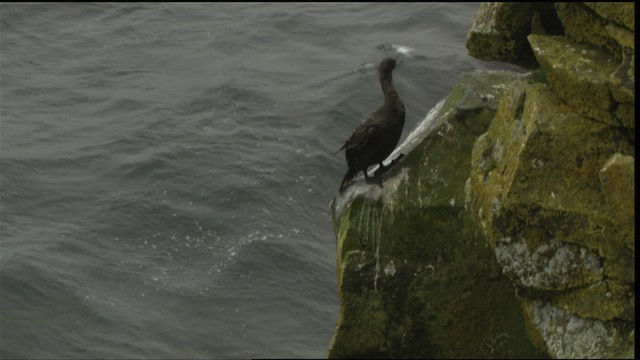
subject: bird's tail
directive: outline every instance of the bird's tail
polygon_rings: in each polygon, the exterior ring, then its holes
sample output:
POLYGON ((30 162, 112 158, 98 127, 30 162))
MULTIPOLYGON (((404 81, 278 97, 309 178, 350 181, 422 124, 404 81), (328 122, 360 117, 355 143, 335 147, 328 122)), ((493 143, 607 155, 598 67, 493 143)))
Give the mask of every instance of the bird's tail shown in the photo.
POLYGON ((340 187, 339 192, 342 192, 346 187, 346 186, 350 181, 357 173, 357 171, 352 169, 353 168, 349 168, 342 181, 340 187))

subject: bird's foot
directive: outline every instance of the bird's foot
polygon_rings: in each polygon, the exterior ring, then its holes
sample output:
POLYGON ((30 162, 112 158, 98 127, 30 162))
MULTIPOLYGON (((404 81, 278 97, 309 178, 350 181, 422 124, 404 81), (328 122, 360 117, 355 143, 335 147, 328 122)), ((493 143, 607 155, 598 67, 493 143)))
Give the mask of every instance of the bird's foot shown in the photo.
POLYGON ((388 168, 394 165, 399 161, 405 156, 403 153, 401 153, 394 159, 393 159, 389 166, 386 167, 388 168))
POLYGON ((394 159, 393 159, 389 165, 385 166, 381 163, 380 163, 379 167, 374 173, 374 177, 378 177, 385 173, 387 171, 392 167, 401 159, 405 156, 405 155, 401 153, 394 159))
POLYGON ((389 166, 386 166, 386 167, 381 163, 376 171, 375 171, 373 176, 375 177, 379 177, 383 174, 388 170, 389 166))

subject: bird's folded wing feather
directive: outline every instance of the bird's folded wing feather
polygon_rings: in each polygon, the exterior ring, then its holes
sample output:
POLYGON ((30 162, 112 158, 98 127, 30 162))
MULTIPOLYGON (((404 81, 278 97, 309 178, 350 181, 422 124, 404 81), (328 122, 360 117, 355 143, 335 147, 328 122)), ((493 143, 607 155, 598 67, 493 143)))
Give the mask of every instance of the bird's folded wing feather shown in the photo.
POLYGON ((345 144, 345 149, 360 149, 366 146, 369 141, 373 139, 372 133, 378 131, 379 125, 378 123, 374 121, 374 113, 371 113, 365 118, 352 134, 345 144))

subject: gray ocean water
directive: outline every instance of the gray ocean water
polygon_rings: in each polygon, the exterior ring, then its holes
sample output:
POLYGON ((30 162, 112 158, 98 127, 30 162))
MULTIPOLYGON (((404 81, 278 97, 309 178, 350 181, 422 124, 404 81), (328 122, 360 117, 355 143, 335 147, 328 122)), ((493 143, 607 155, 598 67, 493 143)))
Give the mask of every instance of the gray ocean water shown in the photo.
POLYGON ((408 113, 403 138, 451 88, 461 71, 501 67, 469 58, 463 42, 479 4, 451 3, 409 3, 149 4, 120 3, 0 4, 0 225, 0 357, 5 358, 228 358, 325 358, 338 315, 335 240, 328 206, 346 169, 343 153, 334 154, 364 115, 381 105, 382 95, 377 82, 377 64, 388 55, 405 59, 393 76, 408 113))

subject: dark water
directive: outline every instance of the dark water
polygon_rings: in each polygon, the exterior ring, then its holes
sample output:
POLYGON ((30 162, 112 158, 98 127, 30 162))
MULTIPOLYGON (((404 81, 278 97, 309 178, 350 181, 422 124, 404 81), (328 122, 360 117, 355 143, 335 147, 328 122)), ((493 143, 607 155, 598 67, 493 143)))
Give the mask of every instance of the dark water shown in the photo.
POLYGON ((335 241, 328 207, 346 168, 342 154, 334 155, 361 118, 382 103, 376 72, 377 63, 387 55, 406 58, 393 77, 408 110, 403 138, 439 99, 448 93, 460 72, 490 66, 467 57, 464 40, 479 4, 247 4, 4 4, 0 5, 1 168, 0 337, 1 357, 218 358, 276 357, 325 357, 338 314, 335 267, 335 241))

